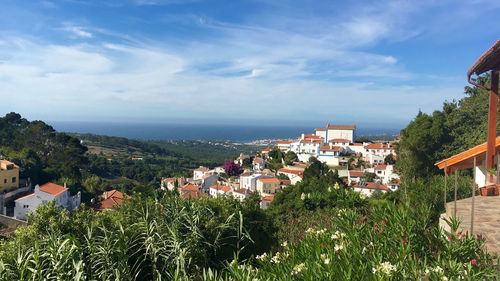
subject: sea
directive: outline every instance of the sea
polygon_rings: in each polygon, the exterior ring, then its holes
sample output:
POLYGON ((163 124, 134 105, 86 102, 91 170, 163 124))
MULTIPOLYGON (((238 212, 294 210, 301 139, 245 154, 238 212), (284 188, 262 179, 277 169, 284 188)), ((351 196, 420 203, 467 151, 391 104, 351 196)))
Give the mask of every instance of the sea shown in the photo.
MULTIPOLYGON (((101 135, 123 137, 132 139, 147 140, 229 140, 237 142, 248 142, 267 139, 286 139, 296 137, 303 133, 314 133, 314 127, 308 126, 282 126, 274 125, 270 126, 262 125, 236 125, 214 124, 138 124, 116 123, 81 122, 49 122, 58 132, 79 133, 87 133, 101 135)), ((358 127, 356 132, 357 136, 384 135, 384 134, 395 135, 399 134, 400 128, 368 128, 358 127)))

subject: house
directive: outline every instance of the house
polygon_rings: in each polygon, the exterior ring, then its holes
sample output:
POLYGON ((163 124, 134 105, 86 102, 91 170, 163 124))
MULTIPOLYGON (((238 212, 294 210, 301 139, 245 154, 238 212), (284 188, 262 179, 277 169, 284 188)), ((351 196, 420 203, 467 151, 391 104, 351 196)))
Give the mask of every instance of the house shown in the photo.
POLYGON ((266 196, 262 196, 261 195, 260 208, 264 209, 268 208, 270 204, 274 199, 274 195, 267 195, 266 196))
POLYGON ((81 201, 81 196, 79 191, 76 196, 71 196, 68 188, 50 182, 41 186, 36 185, 33 193, 22 197, 15 200, 14 214, 15 218, 20 219, 26 219, 26 214, 30 211, 34 211, 39 205, 54 201, 56 202, 56 204, 70 211, 79 206, 81 201))
POLYGON ((177 187, 181 187, 185 185, 187 182, 185 178, 162 178, 161 183, 161 189, 163 190, 167 189, 171 191, 175 189, 176 187, 176 180, 177 182, 177 187))
POLYGON ((201 166, 200 167, 194 170, 193 171, 193 180, 201 180, 206 173, 208 173, 209 169, 205 167, 201 166))
POLYGON ((210 187, 209 192, 210 196, 215 198, 216 197, 217 197, 225 195, 231 195, 232 193, 232 191, 231 187, 227 186, 219 185, 215 185, 210 187))
POLYGON ((226 172, 225 171, 225 170, 223 166, 219 166, 214 168, 214 172, 218 174, 219 175, 226 172))
POLYGON ((294 169, 286 168, 282 168, 277 171, 278 176, 279 175, 284 175, 288 176, 289 179, 292 179, 293 177, 300 176, 300 177, 303 175, 304 169, 294 169))
POLYGON ((383 184, 386 184, 393 180, 395 180, 399 179, 399 175, 395 174, 393 170, 393 165, 389 165, 383 164, 382 165, 378 165, 373 168, 373 171, 377 177, 378 178, 380 179, 383 184))
POLYGON ((350 185, 354 182, 360 183, 362 176, 363 178, 364 173, 363 171, 349 170, 348 173, 348 184, 350 185))
POLYGON ((243 165, 243 161, 246 159, 250 159, 250 157, 251 156, 247 155, 240 154, 240 155, 234 162, 235 164, 239 164, 240 166, 243 165))
POLYGON ((268 148, 264 148, 261 152, 261 153, 263 156, 267 156, 272 149, 271 147, 266 147, 268 148))
POLYGON ((237 200, 242 201, 245 199, 250 197, 250 191, 248 189, 242 188, 238 188, 240 189, 236 189, 232 192, 232 196, 237 199, 237 200))
POLYGON ((257 158, 254 158, 252 164, 253 162, 253 170, 256 171, 260 171, 260 170, 265 168, 266 167, 266 163, 264 159, 259 157, 255 157, 257 158))
POLYGON ((315 129, 316 133, 316 135, 328 140, 331 139, 346 139, 350 141, 348 142, 354 142, 356 135, 356 126, 354 125, 336 125, 326 124, 328 125, 324 128, 317 128, 315 129))
POLYGON ((266 175, 261 173, 257 173, 253 174, 247 172, 240 175, 240 181, 239 183, 241 188, 247 189, 251 191, 255 191, 257 186, 257 179, 262 178, 271 178, 274 176, 266 175))
POLYGON ((19 187, 19 166, 18 166, 13 163, 6 160, 0 160, 0 192, 2 192, 17 188, 19 187))
POLYGON ((350 140, 341 138, 337 138, 335 139, 331 139, 328 141, 329 145, 334 146, 343 146, 341 147, 349 146, 350 142, 351 144, 350 140))
POLYGON ((353 185, 353 190, 357 192, 360 192, 366 196, 370 196, 375 192, 378 190, 383 193, 390 191, 390 190, 386 185, 373 182, 363 182, 353 185))
POLYGON ((401 186, 401 182, 400 179, 393 179, 387 183, 387 185, 391 191, 396 191, 401 186))
POLYGON ((277 193, 280 189, 280 180, 276 178, 259 178, 257 181, 257 185, 256 190, 261 194, 273 194, 277 193))
POLYGON ((324 146, 320 147, 319 152, 317 159, 322 162, 330 166, 339 166, 340 163, 339 160, 340 153, 342 152, 342 147, 340 146, 335 146, 327 145, 329 146, 324 146))
POLYGON ((209 196, 201 191, 195 191, 191 192, 188 192, 181 195, 180 196, 181 198, 186 199, 196 199, 209 198, 209 196))
POLYGON ((201 186, 204 191, 204 192, 208 192, 208 191, 210 187, 211 186, 218 181, 219 177, 219 175, 217 174, 205 174, 202 179, 202 181, 201 186))
POLYGON ((191 184, 192 183, 186 183, 185 185, 180 188, 178 188, 179 194, 181 196, 187 193, 196 192, 202 192, 201 188, 199 186, 191 184))
POLYGON ((124 194, 117 190, 113 189, 114 190, 106 191, 98 197, 103 200, 91 205, 90 206, 90 207, 97 211, 111 210, 115 210, 117 206, 121 205, 125 199, 125 198, 129 199, 131 197, 129 196, 124 194))
POLYGON ((294 142, 290 141, 279 141, 277 144, 278 149, 279 149, 283 152, 285 153, 291 150, 291 144, 294 142))
POLYGON ((373 144, 369 144, 365 146, 364 147, 365 151, 364 151, 363 155, 366 160, 370 162, 371 165, 383 164, 385 161, 385 157, 390 154, 394 154, 394 147, 390 144, 379 143, 375 143, 373 144))

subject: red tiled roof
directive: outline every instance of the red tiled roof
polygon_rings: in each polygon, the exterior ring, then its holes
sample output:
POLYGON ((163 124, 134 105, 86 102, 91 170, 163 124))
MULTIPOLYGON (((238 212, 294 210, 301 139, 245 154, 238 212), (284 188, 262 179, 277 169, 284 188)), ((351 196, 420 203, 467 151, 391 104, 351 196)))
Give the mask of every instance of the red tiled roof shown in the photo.
POLYGON ((263 151, 270 151, 273 149, 270 147, 268 147, 262 150, 263 151))
POLYGON ((272 202, 274 199, 274 195, 267 195, 269 196, 265 196, 261 197, 261 201, 270 202, 272 202))
POLYGON ((257 157, 258 158, 254 158, 253 163, 256 164, 263 164, 264 162, 265 161, 261 158, 257 157))
POLYGON ((248 193, 247 192, 247 189, 243 188, 238 189, 234 190, 235 193, 244 194, 248 193))
POLYGON ((330 142, 345 142, 350 143, 350 140, 341 138, 335 138, 337 139, 332 139, 328 141, 330 142))
POLYGON ((370 144, 364 147, 367 149, 393 149, 393 146, 389 144, 375 143, 374 144, 370 144))
POLYGON ((371 189, 376 189, 377 187, 381 190, 385 190, 388 191, 389 189, 386 185, 382 184, 380 184, 373 182, 366 182, 365 185, 361 185, 357 184, 353 186, 354 188, 371 189))
POLYGON ((290 185, 291 184, 291 180, 280 180, 280 185, 290 185))
POLYGON ((373 168, 376 170, 386 170, 386 169, 388 165, 382 164, 380 165, 378 165, 373 168))
POLYGON ((231 189, 229 186, 218 185, 214 185, 214 186, 209 187, 212 189, 221 190, 226 193, 232 190, 231 189))
POLYGON ((19 169, 19 166, 12 162, 5 160, 0 160, 0 170, 5 170, 1 167, 3 166, 7 166, 12 165, 14 169, 19 169))
POLYGON ((350 170, 349 172, 349 176, 352 177, 361 177, 365 174, 364 173, 363 171, 358 171, 350 170))
POLYGON ((356 128, 356 126, 354 125, 332 125, 328 124, 326 128, 328 129, 341 130, 355 130, 356 128))
MULTIPOLYGON (((106 197, 109 198, 113 197, 114 198, 118 198, 123 199, 125 198, 122 192, 121 192, 117 190, 113 189, 114 190, 106 191, 103 194, 99 195, 99 197, 105 199, 106 197)), ((130 196, 126 195, 127 198, 130 198, 130 196)))
POLYGON ((320 143, 323 141, 320 139, 304 139, 299 141, 302 143, 320 143))
POLYGON ((326 128, 316 128, 315 131, 326 131, 326 128))
POLYGON ((260 179, 257 179, 263 183, 275 183, 279 184, 280 183, 279 179, 275 178, 258 178, 260 179))
POLYGON ((182 187, 181 190, 182 191, 197 191, 201 188, 197 186, 189 183, 188 183, 182 187))
POLYGON ((50 194, 56 196, 68 190, 68 188, 61 186, 50 182, 40 186, 40 191, 42 191, 50 194))
POLYGON ((341 148, 338 146, 323 146, 319 149, 322 151, 339 151, 341 148))
POLYGON ((363 144, 361 143, 352 143, 349 145, 356 146, 363 146, 363 144))
POLYGON ((303 173, 303 171, 297 170, 288 169, 284 168, 282 168, 278 170, 278 172, 285 173, 300 175, 304 174, 303 173))
POLYGON ((186 199, 192 198, 195 199, 204 198, 208 198, 208 195, 198 190, 199 191, 189 192, 185 193, 180 195, 181 198, 186 199))

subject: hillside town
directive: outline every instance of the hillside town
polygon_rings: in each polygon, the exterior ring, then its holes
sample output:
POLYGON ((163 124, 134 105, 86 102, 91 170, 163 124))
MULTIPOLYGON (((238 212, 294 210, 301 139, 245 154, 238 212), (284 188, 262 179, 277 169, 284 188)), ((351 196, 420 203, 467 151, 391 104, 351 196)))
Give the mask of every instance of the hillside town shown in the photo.
MULTIPOLYGON (((384 143, 356 142, 356 125, 333 125, 329 124, 324 128, 316 128, 312 134, 302 134, 294 139, 280 141, 273 147, 266 147, 254 155, 241 154, 236 159, 226 162, 226 165, 210 168, 201 166, 192 171, 191 177, 163 177, 159 186, 163 190, 175 191, 184 199, 212 198, 226 196, 242 201, 255 193, 259 197, 261 208, 266 209, 274 199, 275 194, 288 186, 302 181, 304 171, 310 164, 311 159, 316 159, 337 172, 339 177, 354 190, 368 197, 377 192, 392 192, 398 189, 401 183, 398 175, 394 170, 393 164, 396 158, 393 142, 384 143), (273 158, 278 151, 289 158, 271 166, 271 162, 277 163, 273 158)), ((19 179, 19 166, 6 160, 0 160, 0 213, 20 220, 26 220, 28 212, 35 210, 42 204, 53 201, 58 205, 70 211, 81 205, 80 191, 72 196, 66 184, 60 185, 51 182, 43 184, 35 183, 33 187, 30 179, 19 179)), ((115 190, 105 192, 91 202, 88 207, 93 208, 98 211, 113 209, 130 196, 115 190)))
POLYGON ((384 143, 356 142, 356 125, 335 125, 327 124, 326 128, 316 128, 312 134, 302 134, 294 139, 280 141, 273 147, 266 147, 255 155, 246 155, 242 154, 231 163, 211 169, 201 166, 193 170, 191 178, 162 178, 161 183, 162 190, 177 191, 182 198, 202 198, 226 196, 234 198, 241 201, 255 193, 260 197, 260 208, 267 208, 274 199, 275 194, 290 185, 301 181, 305 170, 313 158, 327 165, 333 170, 337 170, 339 177, 355 191, 359 192, 366 196, 370 196, 376 192, 386 193, 396 191, 401 184, 399 175, 395 172, 393 164, 396 159, 393 142, 384 143), (270 163, 273 159, 272 152, 277 150, 292 155, 293 159, 287 163, 283 160, 279 168, 271 167, 270 163), (228 166, 235 166, 241 171, 236 175, 228 176, 228 166))

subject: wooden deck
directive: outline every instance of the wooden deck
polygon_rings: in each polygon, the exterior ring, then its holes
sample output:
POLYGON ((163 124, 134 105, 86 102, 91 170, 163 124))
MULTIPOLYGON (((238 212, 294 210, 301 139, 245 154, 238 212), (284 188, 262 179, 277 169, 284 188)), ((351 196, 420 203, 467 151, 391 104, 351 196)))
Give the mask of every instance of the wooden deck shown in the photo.
MULTIPOLYGON (((486 246, 489 253, 495 254, 500 254, 500 196, 475 196, 474 227, 474 234, 479 234, 486 239, 486 246)), ((457 217, 461 218, 462 222, 460 226, 459 230, 465 233, 470 232, 471 222, 471 212, 472 198, 457 200, 457 217)), ((446 215, 449 218, 454 212, 454 202, 447 202, 446 215)), ((439 223, 443 226, 448 225, 444 222, 439 223)))

